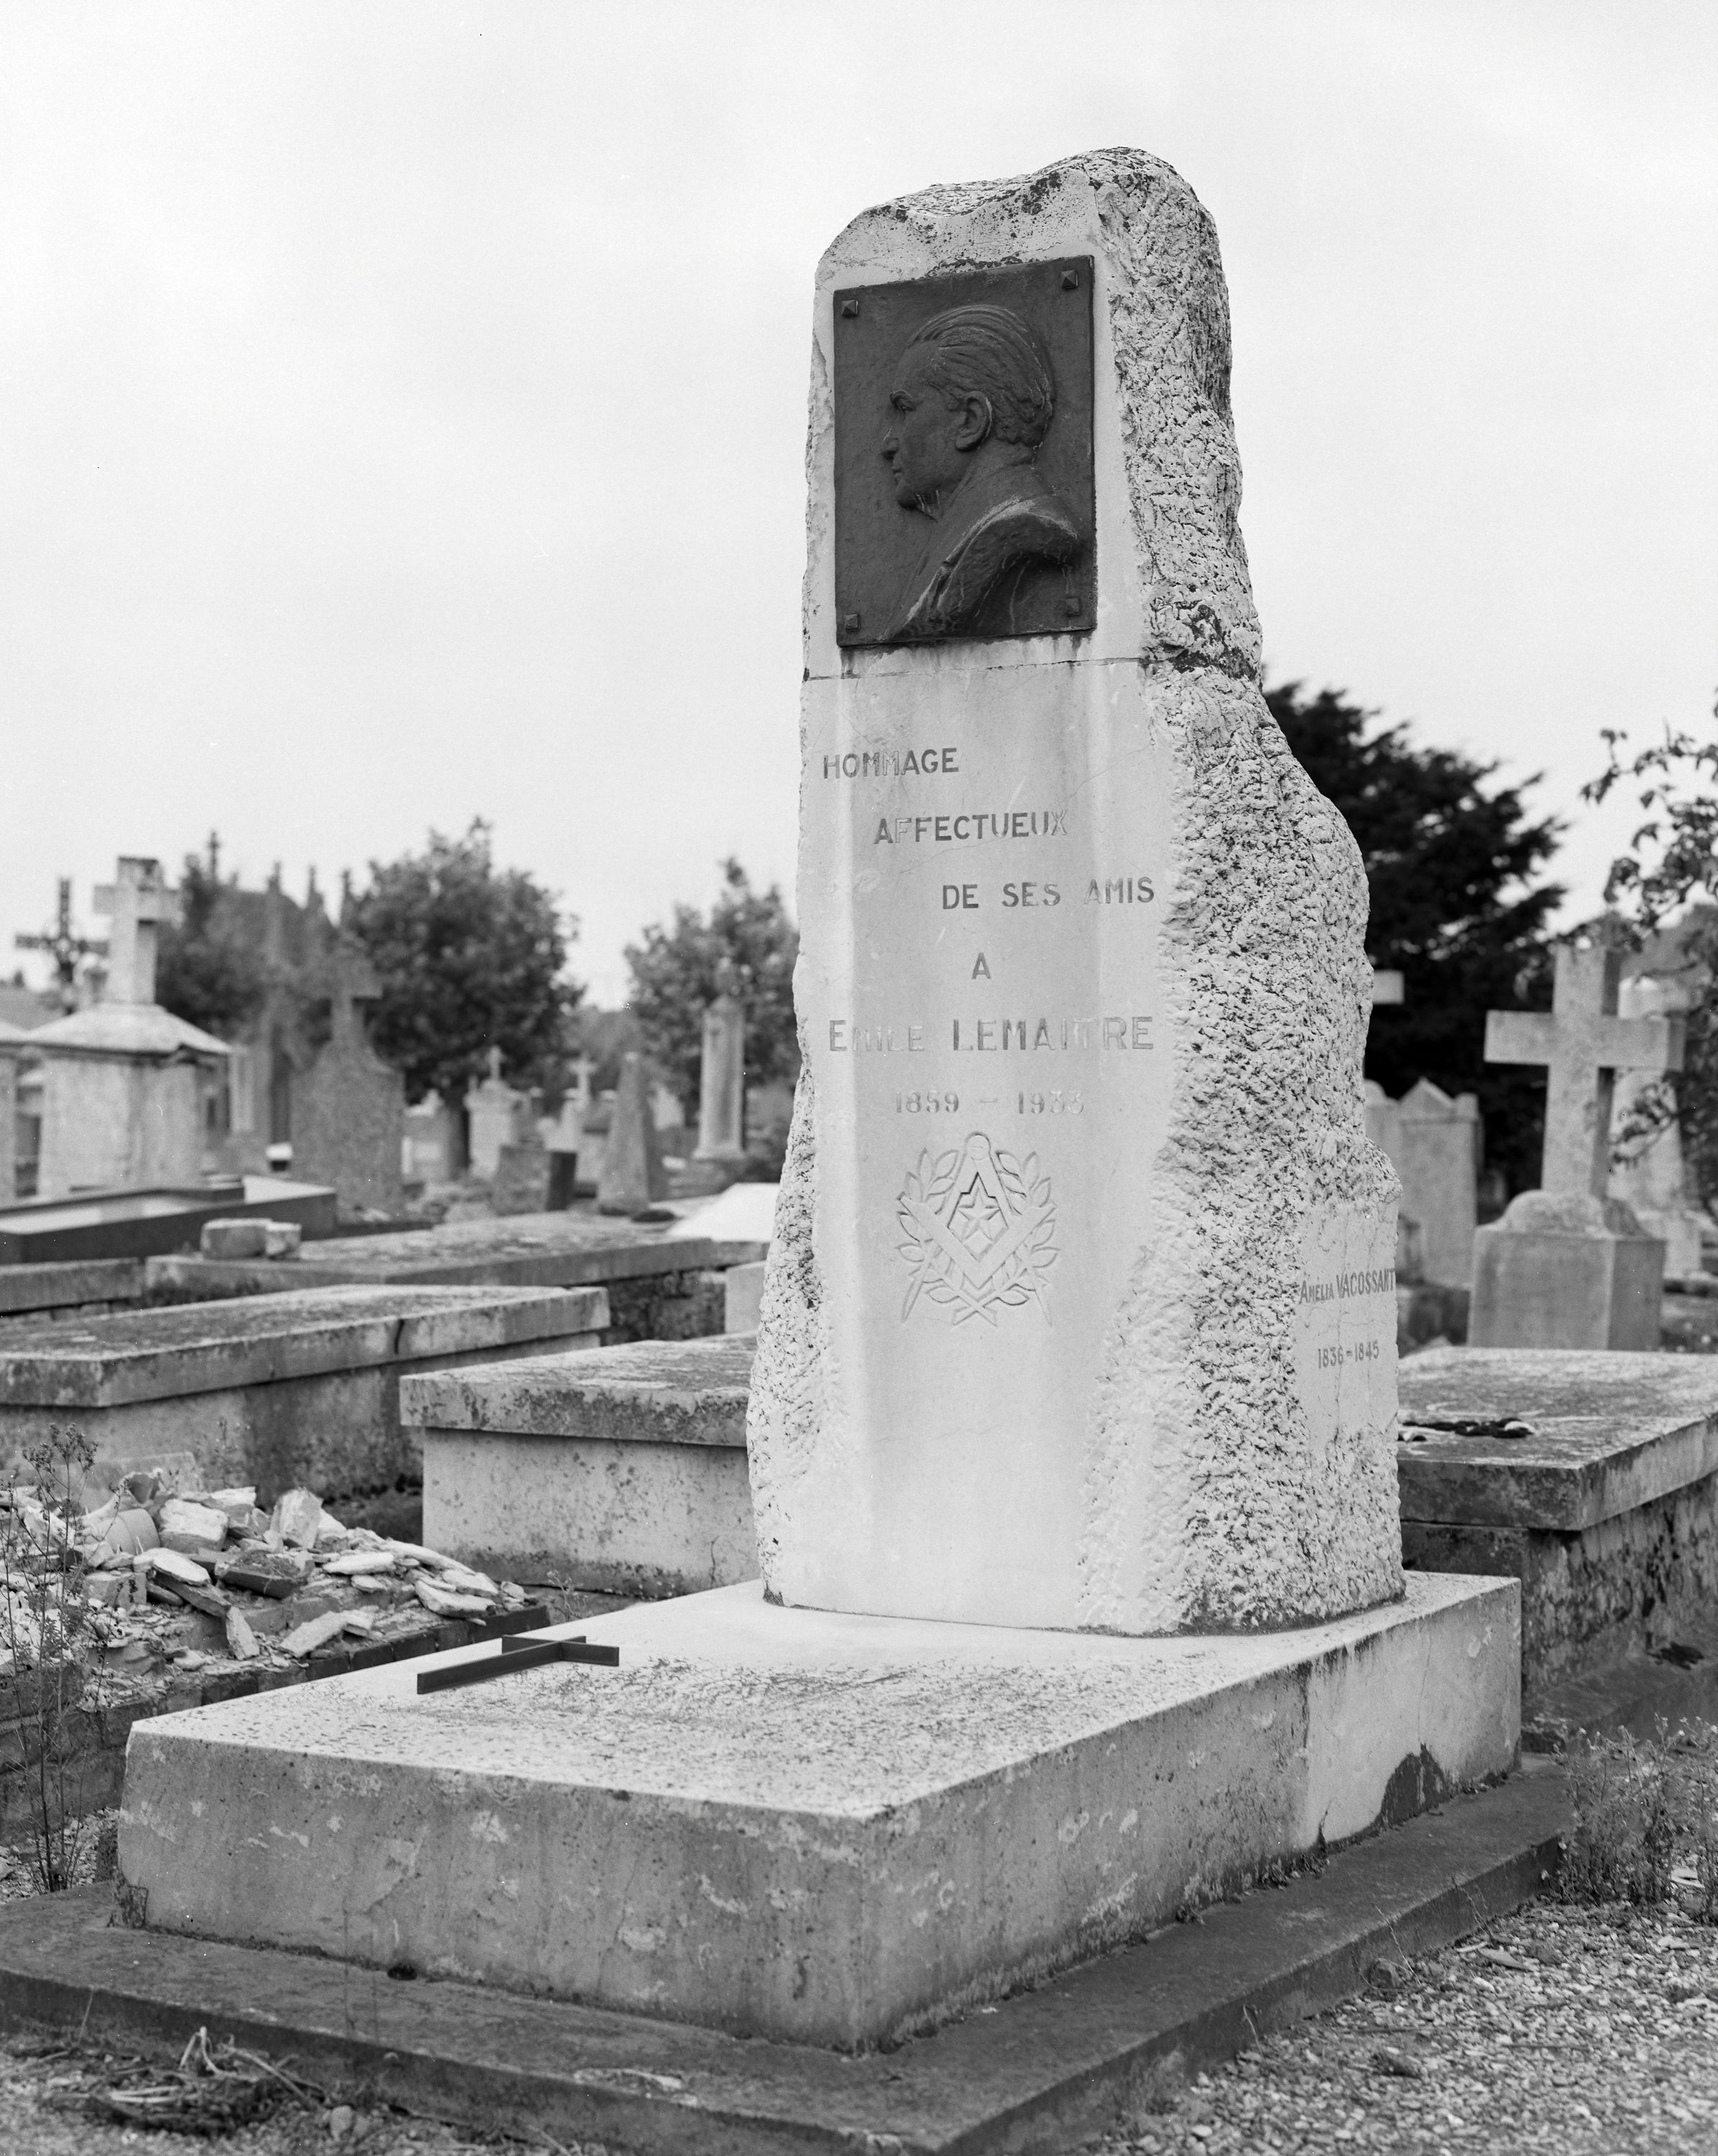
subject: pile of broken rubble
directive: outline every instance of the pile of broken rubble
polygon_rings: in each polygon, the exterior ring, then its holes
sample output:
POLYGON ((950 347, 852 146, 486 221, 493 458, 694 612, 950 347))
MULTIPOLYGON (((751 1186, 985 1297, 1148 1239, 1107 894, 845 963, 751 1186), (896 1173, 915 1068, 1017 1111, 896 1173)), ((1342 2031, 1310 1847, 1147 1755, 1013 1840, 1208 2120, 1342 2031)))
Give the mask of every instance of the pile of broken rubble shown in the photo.
MULTIPOLYGON (((19 1522, 54 1533, 69 1572, 80 1572, 86 1614, 74 1651, 87 1668, 129 1678, 244 1670, 268 1681, 403 1657, 446 1645, 449 1622, 510 1630, 532 1604, 523 1587, 492 1579, 435 1550, 340 1523, 307 1488, 287 1491, 267 1513, 257 1508, 255 1487, 177 1492, 157 1472, 129 1475, 97 1509, 64 1522, 39 1505, 28 1484, 0 1491, 19 1522)), ((28 1661, 28 1612, 14 1601, 4 1640, 28 1661)))

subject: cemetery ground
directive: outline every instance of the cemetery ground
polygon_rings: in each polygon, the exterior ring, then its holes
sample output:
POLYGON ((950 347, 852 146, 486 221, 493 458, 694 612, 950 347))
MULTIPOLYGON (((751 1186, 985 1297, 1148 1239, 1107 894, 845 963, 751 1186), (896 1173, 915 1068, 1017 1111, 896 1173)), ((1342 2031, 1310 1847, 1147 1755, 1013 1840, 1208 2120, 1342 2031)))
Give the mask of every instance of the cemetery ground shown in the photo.
MULTIPOLYGON (((1556 2149, 1585 2156, 1709 2150, 1718 2127, 1718 1866, 1710 1809, 1718 1793, 1718 1730, 1687 1722, 1638 1747, 1626 1738, 1577 1749, 1568 1766, 1571 1820, 1561 1876, 1521 1908, 1419 1957, 1386 1949, 1368 1965, 1364 1989, 1313 2018, 1271 2030, 1232 2059, 1160 2065, 1127 2129, 1060 2144, 1095 2156, 1212 2156, 1227 2150, 1556 2149)), ((572 2156, 608 2156, 609 2143, 531 2133, 485 2133, 417 2112, 392 2090, 320 2084, 309 2066, 198 2034, 137 2053, 16 2021, 0 2050, 0 2145, 25 2156, 95 2156, 138 2147, 280 2156, 347 2146, 383 2156, 549 2148, 572 2156)), ((0 1905, 38 1891, 30 1866, 14 1858, 0 1873, 0 1905)), ((84 1842, 83 1876, 99 1868, 103 1840, 97 1822, 84 1842)), ((1172 1930, 1197 1955, 1208 1926, 1197 1917, 1172 1930)))

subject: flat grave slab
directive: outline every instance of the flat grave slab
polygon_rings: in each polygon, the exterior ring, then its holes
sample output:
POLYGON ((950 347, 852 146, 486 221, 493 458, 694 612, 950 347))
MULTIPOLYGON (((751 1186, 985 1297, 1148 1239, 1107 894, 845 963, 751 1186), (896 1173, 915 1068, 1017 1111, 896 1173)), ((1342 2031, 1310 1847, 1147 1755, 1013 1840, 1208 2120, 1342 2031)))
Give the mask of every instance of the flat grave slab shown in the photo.
POLYGON ((925 2156, 1057 2156, 1138 2115, 1156 2079, 1211 2066, 1355 1992, 1375 1961, 1426 1954, 1535 1897, 1555 1873, 1568 1806, 1560 1774, 1534 1760, 1507 1781, 1350 1847, 1278 1889, 1209 1907, 1199 1923, 1172 1923, 1136 1945, 1103 1956, 903 2046, 856 2057, 452 1980, 402 1983, 341 1961, 126 1928, 105 1887, 25 1900, 0 1910, 0 2026, 59 2029, 172 2062, 199 2026, 290 2065, 347 2102, 387 2101, 493 2130, 619 2148, 645 2156, 849 2156, 859 2149, 925 2156))
POLYGON ((1511 1767, 1519 1738, 1518 1591, 1514 1583, 1416 1577, 1402 1601, 1302 1632, 1150 1640, 982 1627, 779 1609, 753 1583, 558 1629, 620 1650, 618 1669, 558 1663, 420 1696, 416 1671, 392 1667, 141 1724, 130 1739, 119 1861, 129 1906, 154 1929, 320 1953, 373 1969, 396 1966, 787 2040, 851 2048, 893 2040, 1076 1959, 1120 1944, 1273 1859, 1351 1838, 1511 1767))
POLYGON ((136 1258, 112 1258, 0 1265, 0 1321, 27 1317, 36 1312, 139 1302, 144 1292, 145 1261, 136 1258))
POLYGON ((86 1321, 46 1320, 12 1328, 0 1342, 0 1459, 43 1436, 50 1424, 76 1423, 105 1456, 191 1450, 211 1481, 256 1482, 264 1502, 299 1480, 324 1491, 385 1486, 409 1461, 398 1415, 400 1370, 594 1343, 609 1314, 601 1289, 331 1287, 261 1298, 121 1312, 86 1321))
POLYGON ((1399 1368, 1402 1438, 1397 1448, 1405 1561, 1422 1569, 1517 1577, 1523 1584, 1524 1682, 1530 1715, 1546 1687, 1649 1644, 1708 1610, 1718 1589, 1718 1361, 1708 1357, 1613 1351, 1448 1348, 1408 1358, 1399 1368), (1475 1432, 1427 1426, 1438 1422, 1482 1424, 1475 1432), (1524 1435, 1504 1435, 1510 1421, 1526 1426, 1524 1435))
POLYGON ((330 1234, 335 1226, 336 1194, 327 1188, 253 1175, 217 1185, 201 1183, 95 1192, 69 1198, 32 1200, 0 1209, 0 1264, 62 1262, 83 1260, 145 1257, 196 1246, 203 1223, 216 1218, 265 1217, 296 1221, 311 1235, 330 1234))
POLYGON ((401 1413, 423 1448, 425 1537, 484 1571, 636 1596, 686 1594, 755 1577, 758 1567, 745 1441, 748 1393, 755 1339, 748 1333, 676 1342, 647 1342, 574 1354, 528 1357, 502 1365, 407 1378, 401 1389, 401 1413))

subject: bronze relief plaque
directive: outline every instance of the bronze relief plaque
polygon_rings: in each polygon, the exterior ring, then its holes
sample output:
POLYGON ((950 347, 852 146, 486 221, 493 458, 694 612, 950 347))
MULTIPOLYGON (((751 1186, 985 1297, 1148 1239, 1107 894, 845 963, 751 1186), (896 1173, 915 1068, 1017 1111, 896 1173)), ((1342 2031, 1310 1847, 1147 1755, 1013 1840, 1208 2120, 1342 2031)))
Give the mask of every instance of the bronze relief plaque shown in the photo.
POLYGON ((837 643, 855 647, 1088 632, 1095 619, 1092 258, 1075 257, 841 290, 834 293, 835 561, 837 643))

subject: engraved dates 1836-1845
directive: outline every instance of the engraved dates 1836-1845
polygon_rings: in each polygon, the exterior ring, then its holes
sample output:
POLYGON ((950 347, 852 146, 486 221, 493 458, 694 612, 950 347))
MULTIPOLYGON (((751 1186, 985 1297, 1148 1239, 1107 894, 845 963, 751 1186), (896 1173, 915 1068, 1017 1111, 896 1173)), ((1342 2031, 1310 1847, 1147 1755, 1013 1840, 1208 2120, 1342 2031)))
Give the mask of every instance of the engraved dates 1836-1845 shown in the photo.
POLYGON ((845 646, 906 644, 954 639, 1079 633, 1093 626, 1094 603, 1091 260, 1076 257, 835 293, 836 590, 838 642, 845 646))

